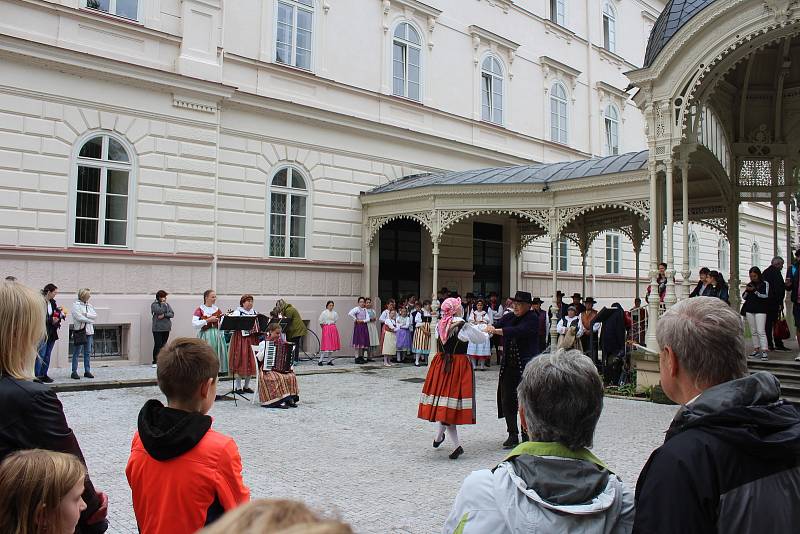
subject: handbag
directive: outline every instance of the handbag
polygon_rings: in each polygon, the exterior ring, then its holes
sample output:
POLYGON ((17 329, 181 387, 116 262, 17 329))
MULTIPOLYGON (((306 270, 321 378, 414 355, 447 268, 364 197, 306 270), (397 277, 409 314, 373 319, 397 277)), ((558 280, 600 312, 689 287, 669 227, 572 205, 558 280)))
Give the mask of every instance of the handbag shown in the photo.
POLYGON ((84 322, 83 328, 77 330, 73 330, 73 344, 77 346, 81 345, 85 345, 87 342, 86 325, 84 322))
POLYGON ((775 340, 785 340, 790 338, 790 334, 789 329, 787 322, 783 313, 781 313, 780 318, 776 320, 773 326, 773 336, 775 340))

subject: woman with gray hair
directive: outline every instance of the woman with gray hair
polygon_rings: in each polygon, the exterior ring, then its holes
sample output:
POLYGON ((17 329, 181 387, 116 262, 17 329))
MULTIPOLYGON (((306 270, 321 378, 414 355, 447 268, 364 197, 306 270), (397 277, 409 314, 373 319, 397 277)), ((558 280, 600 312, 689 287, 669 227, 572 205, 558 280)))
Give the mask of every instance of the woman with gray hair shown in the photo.
POLYGON ((592 534, 622 534, 631 532, 634 518, 633 493, 589 449, 603 405, 603 385, 594 363, 579 350, 561 350, 551 354, 540 354, 526 366, 518 391, 520 405, 526 420, 531 441, 520 444, 495 469, 475 471, 465 479, 443 530, 443 534, 477 534, 481 533, 506 534, 529 532, 578 532, 592 534))
POLYGON ((89 378, 94 378, 91 372, 90 365, 90 358, 93 348, 93 343, 94 325, 97 315, 95 308, 89 302, 91 295, 90 289, 83 288, 78 291, 78 299, 73 303, 72 308, 73 331, 72 332, 73 341, 72 368, 71 378, 78 380, 81 376, 77 373, 78 365, 78 356, 82 349, 83 354, 84 377, 89 378))

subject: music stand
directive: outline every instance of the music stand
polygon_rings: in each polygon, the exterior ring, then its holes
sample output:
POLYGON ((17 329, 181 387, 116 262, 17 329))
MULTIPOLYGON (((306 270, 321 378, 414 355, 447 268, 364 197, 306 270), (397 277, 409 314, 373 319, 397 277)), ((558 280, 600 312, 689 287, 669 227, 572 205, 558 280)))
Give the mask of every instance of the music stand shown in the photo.
MULTIPOLYGON (((228 315, 223 317, 219 327, 221 331, 244 331, 253 332, 257 319, 256 315, 246 316, 236 316, 228 315)), ((236 399, 237 395, 250 403, 251 399, 235 390, 235 374, 232 382, 231 391, 219 396, 220 399, 229 397, 234 401, 234 405, 238 406, 236 399)))

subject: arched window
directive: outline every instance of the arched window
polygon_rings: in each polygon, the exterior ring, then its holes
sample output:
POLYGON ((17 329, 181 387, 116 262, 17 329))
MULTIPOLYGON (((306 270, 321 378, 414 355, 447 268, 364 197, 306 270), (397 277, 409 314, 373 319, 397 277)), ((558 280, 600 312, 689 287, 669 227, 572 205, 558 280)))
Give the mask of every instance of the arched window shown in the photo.
POLYGON ((492 56, 487 56, 482 63, 481 81, 482 101, 482 120, 501 125, 503 122, 503 101, 504 97, 503 88, 503 71, 502 66, 498 60, 492 56))
POLYGON ((551 141, 563 144, 568 144, 568 137, 567 96, 566 90, 561 83, 554 83, 551 89, 550 96, 550 101, 551 141))
POLYGON ((757 242, 753 242, 751 249, 751 266, 760 266, 761 261, 760 258, 760 248, 757 242))
POLYGON ((720 238, 718 242, 718 263, 719 271, 723 273, 728 273, 730 269, 729 248, 729 244, 728 240, 724 238, 720 238))
POLYGON ((306 253, 306 226, 308 203, 308 189, 306 180, 301 172, 297 168, 289 166, 280 169, 274 174, 269 187, 270 208, 269 213, 269 256, 280 257, 304 258, 306 253))
POLYGON ((311 71, 312 59, 314 0, 277 0, 276 51, 275 62, 285 64, 311 71))
POLYGON ((553 22, 562 26, 565 26, 565 22, 566 0, 550 0, 550 20, 553 22))
POLYGON ((129 199, 132 188, 132 170, 131 155, 119 139, 107 134, 100 134, 85 141, 79 150, 76 165, 76 172, 74 214, 74 244, 81 245, 127 246, 131 203, 129 199))
POLYGON ((606 155, 619 155, 619 113, 614 105, 609 104, 605 109, 604 118, 605 143, 606 155))
POLYGON ((603 45, 605 49, 611 52, 616 52, 616 11, 607 1, 603 6, 603 14, 602 18, 603 24, 603 45))
POLYGON ((690 271, 696 273, 699 267, 699 243, 697 235, 694 231, 690 231, 688 238, 688 262, 690 271))
POLYGON ((421 102, 421 40, 419 34, 411 24, 405 22, 398 25, 394 33, 392 58, 393 70, 393 94, 421 102))

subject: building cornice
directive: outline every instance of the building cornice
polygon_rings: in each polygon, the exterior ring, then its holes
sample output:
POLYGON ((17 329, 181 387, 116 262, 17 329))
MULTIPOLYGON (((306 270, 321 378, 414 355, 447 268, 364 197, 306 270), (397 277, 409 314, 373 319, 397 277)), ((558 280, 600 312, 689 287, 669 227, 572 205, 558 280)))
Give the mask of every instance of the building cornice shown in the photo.
POLYGON ((473 39, 478 38, 487 42, 495 44, 495 45, 515 52, 519 48, 520 44, 498 35, 477 25, 470 25, 468 30, 473 39))
POLYGON ((392 4, 397 4, 411 10, 419 13, 427 17, 438 18, 442 11, 418 0, 381 0, 383 5, 384 13, 387 13, 392 4))

